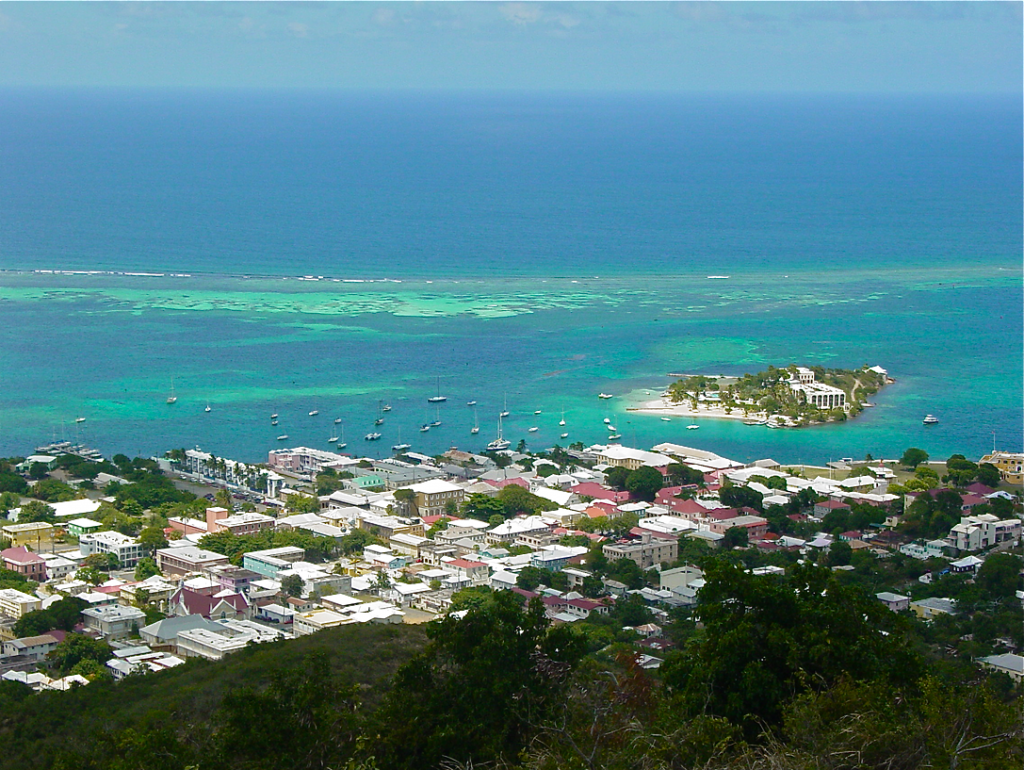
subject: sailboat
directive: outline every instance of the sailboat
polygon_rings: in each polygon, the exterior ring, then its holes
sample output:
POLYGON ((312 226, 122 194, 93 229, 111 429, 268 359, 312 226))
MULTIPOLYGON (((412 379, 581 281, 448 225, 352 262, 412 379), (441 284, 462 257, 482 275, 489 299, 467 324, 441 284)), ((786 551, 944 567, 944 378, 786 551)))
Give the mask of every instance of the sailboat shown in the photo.
POLYGON ((502 431, 502 415, 499 413, 498 428, 498 435, 496 439, 488 444, 486 448, 490 451, 499 451, 507 449, 511 446, 511 442, 503 438, 502 431))
POLYGON ((560 433, 560 438, 563 439, 567 438, 570 435, 566 432, 561 434, 560 433))
POLYGON ((562 417, 559 423, 559 426, 565 426, 566 422, 564 416, 564 410, 562 410, 562 417))
POLYGON ((390 404, 384 404, 381 408, 382 413, 383 412, 388 412, 392 410, 392 408, 390 404))
POLYGON ((399 443, 395 444, 390 448, 395 452, 403 452, 411 448, 410 444, 401 442, 401 430, 399 427, 398 431, 398 435, 399 443))
POLYGON ((439 416, 439 406, 436 409, 436 416, 434 421, 430 423, 430 427, 439 427, 442 423, 439 416))
POLYGON ((445 402, 447 399, 447 397, 440 394, 440 378, 438 375, 437 380, 437 395, 432 397, 427 398, 428 402, 433 403, 445 402))
POLYGON ((336 424, 340 424, 342 422, 342 418, 339 417, 334 419, 334 423, 336 424))
POLYGON ((475 435, 479 433, 479 429, 477 412, 474 406, 474 425, 471 429, 471 434, 475 435))
POLYGON ((173 377, 171 380, 171 385, 170 394, 166 401, 167 404, 173 404, 177 402, 177 397, 175 394, 173 377))
POLYGON ((341 431, 341 435, 340 439, 336 444, 336 449, 344 449, 347 445, 344 438, 344 428, 342 424, 341 431))
POLYGON ((308 412, 309 417, 310 416, 317 416, 319 413, 318 409, 314 409, 308 412))
POLYGON ((374 423, 376 425, 382 425, 384 422, 384 418, 382 412, 382 401, 378 401, 378 415, 374 423))
POLYGON ((504 403, 503 410, 499 416, 503 418, 508 417, 510 413, 507 408, 507 393, 505 393, 504 398, 504 403))
POLYGON ((86 421, 86 419, 84 416, 80 416, 75 419, 76 424, 77 423, 82 423, 86 421))
POLYGON ((212 411, 211 407, 209 403, 207 403, 206 408, 205 406, 204 412, 208 413, 212 411))

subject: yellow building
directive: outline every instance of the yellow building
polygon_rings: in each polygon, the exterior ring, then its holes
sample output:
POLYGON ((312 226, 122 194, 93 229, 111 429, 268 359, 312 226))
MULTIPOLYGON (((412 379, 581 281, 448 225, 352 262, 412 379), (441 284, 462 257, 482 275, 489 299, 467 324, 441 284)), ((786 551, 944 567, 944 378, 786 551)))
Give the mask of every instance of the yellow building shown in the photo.
POLYGON ((30 522, 28 523, 21 523, 4 526, 0 530, 5 538, 10 539, 12 547, 27 546, 38 553, 43 547, 52 546, 54 534, 54 526, 45 522, 30 522))
POLYGON ((1000 452, 995 451, 981 458, 978 464, 987 463, 993 465, 998 469, 1003 480, 1011 484, 1019 485, 1024 483, 1024 453, 1000 452))

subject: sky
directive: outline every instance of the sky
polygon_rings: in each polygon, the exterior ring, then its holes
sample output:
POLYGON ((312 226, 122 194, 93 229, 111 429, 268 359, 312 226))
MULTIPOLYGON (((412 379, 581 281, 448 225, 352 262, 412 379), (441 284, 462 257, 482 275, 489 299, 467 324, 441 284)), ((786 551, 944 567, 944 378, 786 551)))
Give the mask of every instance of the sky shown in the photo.
POLYGON ((1021 2, 595 2, 573 3, 521 2, 347 2, 127 2, 0 2, 0 87, 233 87, 366 89, 759 92, 1021 93, 1024 52, 1021 2))

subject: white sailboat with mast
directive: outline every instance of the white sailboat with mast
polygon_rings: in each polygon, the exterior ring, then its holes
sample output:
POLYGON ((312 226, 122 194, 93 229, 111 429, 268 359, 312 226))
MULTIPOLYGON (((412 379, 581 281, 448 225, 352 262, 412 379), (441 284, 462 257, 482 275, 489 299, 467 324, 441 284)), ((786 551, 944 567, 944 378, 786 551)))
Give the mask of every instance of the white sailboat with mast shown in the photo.
POLYGON ((503 438, 503 430, 502 415, 499 413, 498 424, 498 434, 496 439, 488 444, 486 448, 489 451, 501 451, 507 449, 511 446, 511 442, 503 438))

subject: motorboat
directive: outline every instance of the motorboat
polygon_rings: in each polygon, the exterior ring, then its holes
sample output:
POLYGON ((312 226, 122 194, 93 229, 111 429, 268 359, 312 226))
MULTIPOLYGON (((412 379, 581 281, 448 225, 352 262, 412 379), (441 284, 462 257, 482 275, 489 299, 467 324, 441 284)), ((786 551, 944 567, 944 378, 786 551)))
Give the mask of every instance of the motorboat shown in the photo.
POLYGON ((530 427, 528 430, 528 432, 533 433, 538 431, 539 429, 538 427, 534 426, 535 427, 530 427))
POLYGON ((561 435, 560 433, 560 438, 563 439, 567 438, 570 435, 567 433, 562 433, 561 435))
POLYGON ((313 416, 317 416, 320 412, 316 409, 309 411, 308 415, 312 417, 313 416))
POLYGON ((476 400, 469 400, 466 405, 469 406, 474 406, 478 403, 477 402, 476 400))
POLYGON ((86 417, 77 417, 75 420, 76 423, 82 423, 86 421, 86 417))
POLYGON ((612 394, 608 394, 601 392, 598 396, 598 398, 603 399, 610 399, 614 397, 612 394))
POLYGON ((334 423, 336 424, 340 424, 342 422, 342 418, 339 417, 334 419, 334 423))
POLYGON ((928 425, 933 425, 938 423, 939 419, 928 413, 923 420, 923 424, 928 425))
POLYGON ((695 430, 700 428, 700 426, 696 424, 692 424, 687 426, 687 430, 695 430))
POLYGON ((611 423, 610 418, 607 418, 607 417, 603 419, 603 421, 606 425, 611 423))
POLYGON ((671 422, 671 418, 667 417, 661 417, 661 420, 665 422, 671 422))
POLYGON ((390 448, 396 452, 403 452, 411 448, 411 445, 407 443, 401 443, 394 445, 390 448))
POLYGON ((621 439, 622 438, 620 434, 614 433, 616 434, 609 435, 608 438, 609 441, 617 441, 621 439))
POLYGON ((367 441, 374 441, 379 440, 383 435, 377 432, 376 432, 372 432, 365 435, 364 438, 367 441))
POLYGON ((277 437, 278 442, 279 441, 283 441, 288 439, 289 438, 288 434, 282 434, 277 437))

